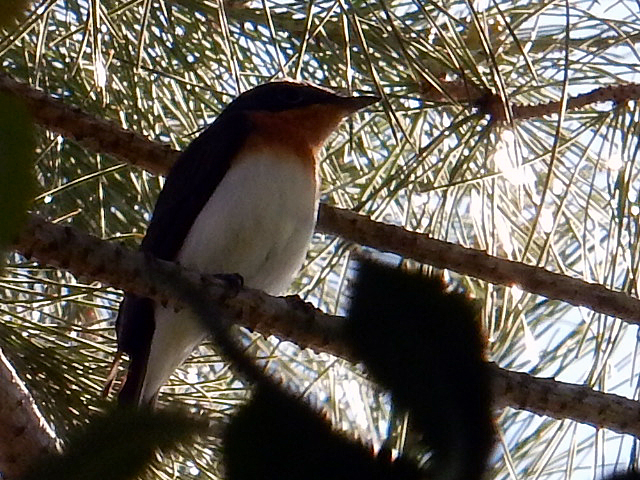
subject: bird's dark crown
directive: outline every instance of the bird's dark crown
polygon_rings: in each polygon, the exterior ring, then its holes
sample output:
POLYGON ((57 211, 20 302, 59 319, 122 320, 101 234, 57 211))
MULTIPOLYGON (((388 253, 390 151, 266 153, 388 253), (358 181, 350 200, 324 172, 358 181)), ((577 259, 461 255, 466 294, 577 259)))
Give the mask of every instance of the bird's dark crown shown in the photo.
POLYGON ((287 81, 278 81, 260 85, 241 94, 227 107, 226 111, 261 111, 278 112, 293 109, 302 108, 318 104, 339 104, 346 99, 327 89, 309 84, 287 81))

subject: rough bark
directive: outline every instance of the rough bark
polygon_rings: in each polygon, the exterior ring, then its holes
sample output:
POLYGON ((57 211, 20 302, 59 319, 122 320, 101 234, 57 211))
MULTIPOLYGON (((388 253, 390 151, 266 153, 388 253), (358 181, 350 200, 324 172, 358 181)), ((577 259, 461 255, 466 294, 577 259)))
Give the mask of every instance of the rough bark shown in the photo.
MULTIPOLYGON (((171 286, 162 284, 157 280, 168 275, 185 276, 189 281, 207 283, 210 299, 239 324, 267 335, 275 335, 284 340, 292 341, 301 347, 334 354, 351 361, 357 361, 347 345, 342 342, 341 335, 344 318, 325 314, 296 297, 272 297, 260 291, 230 286, 223 280, 186 270, 175 264, 152 257, 97 238, 72 228, 49 223, 33 215, 14 246, 18 251, 43 263, 66 269, 80 277, 87 277, 115 287, 128 290, 177 308, 184 307, 173 299, 171 286)), ((492 366, 494 403, 498 407, 510 406, 557 418, 566 418, 622 433, 640 436, 640 403, 620 396, 596 391, 586 386, 570 384, 510 371, 492 366)))
MULTIPOLYGON (((345 239, 384 251, 396 253, 439 268, 447 269, 493 283, 510 286, 515 285, 526 291, 579 306, 585 306, 597 312, 613 316, 635 323, 640 322, 640 301, 622 292, 615 291, 600 285, 556 273, 537 267, 492 256, 478 250, 431 238, 427 235, 375 221, 357 213, 323 204, 321 207, 317 230, 333 234, 345 239)), ((96 118, 0 73, 0 90, 15 94, 23 98, 31 109, 36 121, 48 128, 84 142, 101 152, 114 155, 121 159, 157 174, 164 174, 180 153, 163 144, 151 141, 123 129, 113 122, 96 118)), ((637 95, 640 87, 631 85, 615 89, 607 87, 597 92, 591 92, 585 97, 594 102, 609 99, 621 101, 631 95, 637 95)))
POLYGON ((34 459, 46 453, 51 453, 59 447, 55 435, 40 413, 32 397, 10 362, 0 349, 0 475, 3 479, 10 480, 19 478, 29 469, 34 459))

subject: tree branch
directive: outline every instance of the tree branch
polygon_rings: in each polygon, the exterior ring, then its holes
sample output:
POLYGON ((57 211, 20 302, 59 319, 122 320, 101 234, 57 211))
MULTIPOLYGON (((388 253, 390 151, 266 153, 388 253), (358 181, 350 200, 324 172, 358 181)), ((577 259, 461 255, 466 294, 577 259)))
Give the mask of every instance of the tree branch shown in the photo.
POLYGON ((622 292, 611 290, 603 286, 549 271, 542 268, 489 255, 482 251, 431 238, 427 235, 408 231, 398 226, 376 222, 365 216, 351 211, 322 205, 319 216, 317 228, 322 231, 340 236, 381 251, 394 253, 427 264, 477 278, 492 283, 510 286, 517 285, 524 290, 552 299, 561 300, 576 306, 585 306, 597 312, 617 317, 632 323, 640 324, 640 301, 622 292))
POLYGON ((34 121, 50 130, 77 141, 94 151, 108 153, 124 161, 142 168, 156 174, 166 173, 175 160, 179 152, 172 149, 167 145, 150 141, 141 135, 124 129, 114 122, 96 117, 85 112, 77 107, 69 105, 60 100, 12 79, 5 74, 0 73, 0 91, 15 95, 23 100, 33 117, 34 121))
POLYGON ((538 378, 525 373, 509 371, 492 365, 492 386, 494 390, 494 401, 497 407, 506 406, 556 418, 567 418, 599 428, 606 428, 619 433, 629 434, 640 438, 640 402, 617 395, 596 391, 586 386, 561 382, 551 378, 538 378))
MULTIPOLYGON (((321 206, 317 229, 357 243, 400 255, 441 268, 472 276, 488 282, 510 286, 515 285, 532 293, 563 301, 576 306, 585 306, 597 312, 617 317, 633 323, 640 323, 640 300, 598 284, 594 284, 525 264, 491 256, 479 250, 468 248, 431 238, 427 235, 409 231, 400 227, 376 222, 365 216, 323 204, 321 206)), ((165 174, 179 153, 163 144, 148 140, 141 136, 127 131, 112 122, 96 118, 32 88, 0 74, 0 91, 5 91, 18 95, 26 101, 36 120, 46 127, 96 147, 103 153, 112 154, 123 160, 140 166, 154 173, 165 174)))
MULTIPOLYGON (((185 276, 188 280, 206 283, 210 299, 239 324, 267 335, 275 335, 282 339, 291 341, 302 347, 333 354, 352 361, 357 361, 347 345, 342 342, 343 317, 327 315, 296 297, 272 297, 258 290, 230 287, 222 280, 183 269, 179 265, 137 252, 78 231, 71 227, 52 224, 36 216, 31 216, 25 228, 13 245, 17 250, 44 263, 68 270, 78 277, 86 277, 151 298, 175 308, 183 307, 172 298, 171 290, 157 281, 158 277, 164 278, 168 275, 185 276)), ((510 406, 558 418, 566 418, 622 433, 640 436, 640 403, 620 396, 595 391, 585 386, 569 384, 510 371, 494 366, 492 371, 494 403, 498 406, 510 406)))
MULTIPOLYGON (((453 100, 472 104, 479 108, 481 112, 492 117, 496 121, 501 122, 506 121, 504 101, 499 95, 483 90, 476 86, 462 80, 443 82, 441 91, 427 83, 421 84, 420 95, 424 100, 441 102, 453 100)), ((576 110, 586 106, 609 101, 615 104, 623 104, 628 101, 640 99, 640 84, 630 84, 614 85, 597 88, 589 92, 570 97, 567 101, 567 111, 576 110)), ((534 105, 527 105, 515 104, 511 105, 512 119, 519 120, 542 117, 560 113, 561 101, 553 101, 534 105)))
POLYGON ((0 476, 7 480, 20 478, 31 467, 34 460, 44 454, 53 452, 59 447, 55 435, 40 413, 32 397, 12 366, 0 349, 0 476))

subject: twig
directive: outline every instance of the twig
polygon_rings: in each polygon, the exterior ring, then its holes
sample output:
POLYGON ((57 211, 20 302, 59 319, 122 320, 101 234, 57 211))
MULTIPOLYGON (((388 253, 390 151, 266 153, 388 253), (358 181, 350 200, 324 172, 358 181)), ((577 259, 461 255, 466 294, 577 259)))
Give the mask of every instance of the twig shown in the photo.
MULTIPOLYGON (((495 121, 502 122, 506 120, 503 99, 495 93, 484 91, 469 82, 458 81, 443 82, 442 89, 449 96, 445 96, 442 92, 427 84, 422 85, 420 92, 421 98, 428 101, 441 102, 453 100, 474 105, 483 113, 490 116, 495 121)), ((609 101, 616 105, 623 104, 628 101, 640 99, 640 84, 629 83, 596 88, 590 92, 569 97, 567 101, 567 111, 580 109, 586 106, 609 101)), ((512 119, 522 120, 547 116, 560 113, 561 101, 554 101, 541 104, 531 105, 511 104, 512 119)))

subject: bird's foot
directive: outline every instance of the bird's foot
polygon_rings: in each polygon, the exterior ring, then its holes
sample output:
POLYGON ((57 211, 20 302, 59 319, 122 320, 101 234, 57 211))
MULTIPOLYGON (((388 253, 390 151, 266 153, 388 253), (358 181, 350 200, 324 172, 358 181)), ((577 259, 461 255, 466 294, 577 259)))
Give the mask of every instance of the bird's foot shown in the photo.
POLYGON ((225 282, 230 288, 234 288, 239 289, 244 286, 244 279, 241 274, 235 273, 224 273, 220 274, 215 274, 212 276, 225 282))

